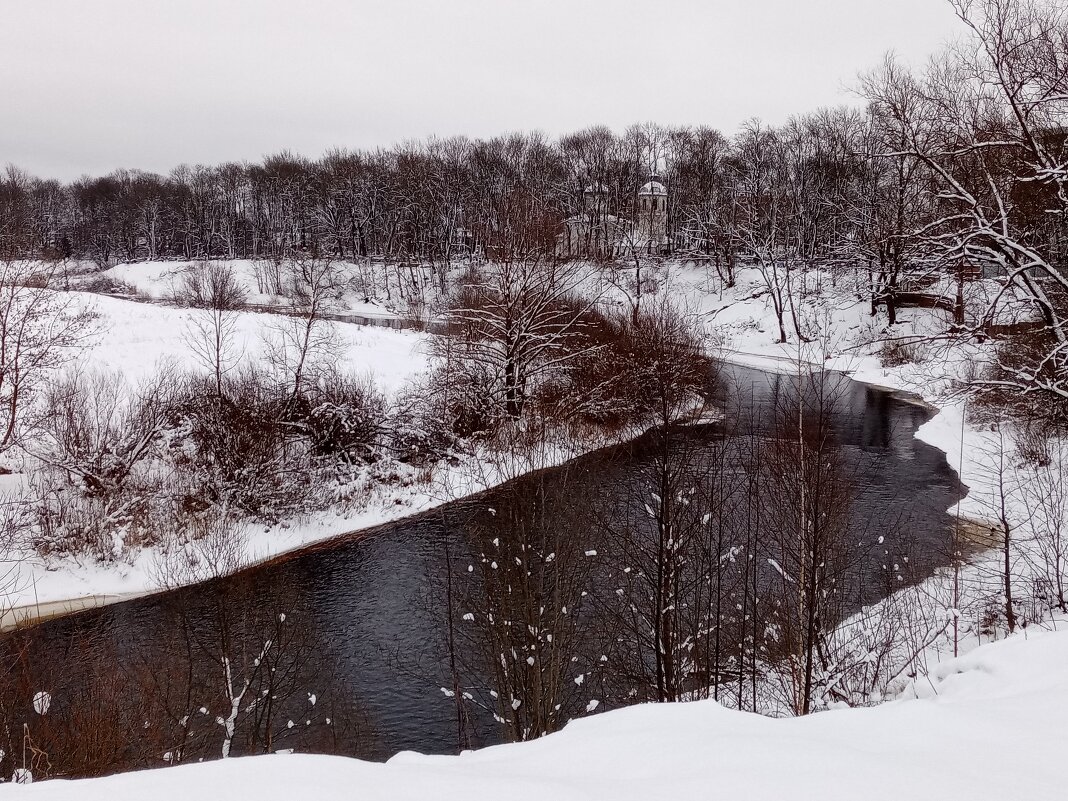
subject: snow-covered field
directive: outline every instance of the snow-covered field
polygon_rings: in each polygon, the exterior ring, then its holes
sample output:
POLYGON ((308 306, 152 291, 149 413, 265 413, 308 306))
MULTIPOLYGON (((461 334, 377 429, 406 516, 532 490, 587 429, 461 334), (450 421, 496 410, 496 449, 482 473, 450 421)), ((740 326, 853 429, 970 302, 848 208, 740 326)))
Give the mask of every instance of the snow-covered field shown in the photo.
MULTIPOLYGON (((101 277, 119 282, 147 298, 158 300, 172 300, 182 291, 185 277, 198 263, 187 261, 157 261, 119 264, 93 276, 98 281, 101 277)), ((258 306, 283 306, 288 302, 285 297, 273 293, 272 269, 271 262, 244 260, 225 261, 237 283, 243 289, 247 304, 258 306)), ((351 290, 340 293, 331 307, 331 312, 359 315, 371 318, 393 318, 397 316, 386 304, 371 297, 372 289, 369 285, 367 293, 351 290)), ((338 262, 339 282, 349 286, 358 286, 363 283, 364 271, 349 263, 338 262)))
POLYGON ((268 801, 310 798, 466 801, 474 799, 591 800, 705 799, 857 801, 1037 800, 1063 798, 1068 694, 1068 631, 1031 631, 984 646, 910 685, 899 700, 870 708, 836 710, 800 718, 773 719, 722 708, 712 701, 642 705, 574 721, 561 732, 529 743, 499 746, 456 756, 427 756, 403 752, 383 765, 338 757, 299 755, 258 756, 70 782, 54 781, 6 788, 6 797, 28 801, 70 801, 84 799, 175 801, 224 795, 268 801))
MULTIPOLYGON (((100 332, 79 359, 81 364, 107 370, 118 370, 134 385, 153 375, 162 367, 169 365, 192 366, 193 359, 187 338, 199 311, 172 306, 143 303, 86 293, 75 293, 77 298, 100 315, 100 332)), ((387 393, 402 387, 406 381, 425 370, 427 363, 424 335, 411 331, 396 330, 391 328, 338 323, 333 325, 340 342, 340 362, 351 371, 370 375, 378 387, 387 393)), ((270 327, 285 323, 285 319, 276 315, 256 312, 235 312, 235 350, 253 363, 262 352, 264 335, 269 333, 270 327)))

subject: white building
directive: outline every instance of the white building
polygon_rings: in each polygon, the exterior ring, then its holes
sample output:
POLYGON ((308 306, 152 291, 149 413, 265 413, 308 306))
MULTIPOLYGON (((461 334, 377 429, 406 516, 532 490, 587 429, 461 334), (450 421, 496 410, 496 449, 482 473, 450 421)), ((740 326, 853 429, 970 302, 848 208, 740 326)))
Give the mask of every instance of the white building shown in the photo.
POLYGON ((609 213, 607 193, 603 185, 598 182, 587 186, 583 194, 583 211, 564 220, 564 230, 558 238, 557 253, 564 258, 610 259, 637 252, 649 255, 661 255, 668 247, 667 222, 668 191, 666 187, 655 175, 638 190, 636 206, 628 219, 609 213))

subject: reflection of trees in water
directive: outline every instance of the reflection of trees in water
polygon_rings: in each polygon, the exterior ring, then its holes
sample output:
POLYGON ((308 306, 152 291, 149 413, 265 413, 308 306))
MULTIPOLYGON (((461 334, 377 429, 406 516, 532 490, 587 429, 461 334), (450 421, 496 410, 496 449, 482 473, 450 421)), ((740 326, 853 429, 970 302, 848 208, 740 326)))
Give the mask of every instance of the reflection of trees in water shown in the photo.
POLYGON ((3 770, 8 776, 27 759, 36 776, 93 776, 123 770, 290 749, 375 756, 374 737, 351 693, 332 671, 297 591, 239 578, 163 595, 131 622, 115 607, 72 618, 40 639, 36 628, 7 637, 3 644, 4 675, 0 680, 0 704, 3 770), (47 715, 33 710, 33 696, 43 690, 52 696, 47 715))
POLYGON ((595 707, 710 697, 740 708, 800 714, 835 699, 835 683, 846 666, 834 630, 845 615, 890 590, 875 547, 894 527, 887 519, 874 531, 856 507, 865 466, 844 448, 832 424, 844 384, 837 378, 817 373, 800 383, 782 383, 770 408, 735 410, 710 439, 707 430, 668 426, 647 434, 632 450, 641 456, 616 470, 602 462, 596 475, 564 470, 509 485, 464 527, 472 558, 457 560, 450 608, 460 677, 452 676, 458 705, 491 710, 505 739, 529 739, 595 707))

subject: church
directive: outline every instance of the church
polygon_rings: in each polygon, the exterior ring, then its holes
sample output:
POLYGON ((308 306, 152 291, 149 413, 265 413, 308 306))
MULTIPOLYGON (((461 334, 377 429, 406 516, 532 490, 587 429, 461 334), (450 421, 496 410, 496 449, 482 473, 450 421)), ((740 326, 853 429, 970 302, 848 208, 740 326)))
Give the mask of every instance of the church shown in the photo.
POLYGON ((662 255, 668 250, 669 242, 667 231, 668 189, 658 176, 652 175, 648 181, 640 187, 632 214, 624 217, 609 213, 607 192, 603 184, 596 182, 587 186, 583 192, 583 211, 566 219, 564 229, 557 239, 557 255, 563 258, 607 259, 630 256, 636 253, 647 255, 662 255))

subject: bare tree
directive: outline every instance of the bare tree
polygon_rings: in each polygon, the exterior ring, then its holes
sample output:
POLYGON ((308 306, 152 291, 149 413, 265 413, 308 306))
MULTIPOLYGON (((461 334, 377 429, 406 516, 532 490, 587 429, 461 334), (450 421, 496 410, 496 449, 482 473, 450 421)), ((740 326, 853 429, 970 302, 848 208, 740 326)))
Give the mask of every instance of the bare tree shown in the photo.
POLYGON ((85 345, 92 333, 93 314, 80 307, 74 297, 61 295, 49 289, 53 267, 38 268, 26 262, 0 261, 0 453, 7 451, 17 442, 25 416, 31 412, 31 405, 40 394, 50 373, 73 359, 79 347, 85 345))
POLYGON ((778 611, 773 620, 777 650, 787 669, 787 701, 794 714, 807 714, 812 710, 818 671, 826 662, 826 640, 852 596, 847 581, 858 560, 857 545, 848 529, 848 513, 856 494, 831 422, 840 384, 833 374, 820 370, 806 374, 799 368, 798 386, 780 399, 774 436, 765 442, 764 461, 771 474, 763 492, 768 531, 767 562, 776 580, 772 583, 778 611))
POLYGON ((1060 238, 1050 227, 1062 224, 1068 209, 1068 172, 1064 168, 1065 97, 1068 92, 1064 11, 1055 4, 1032 0, 953 0, 954 9, 971 31, 971 40, 947 54, 918 79, 891 68, 866 83, 866 93, 875 106, 894 120, 896 146, 882 155, 920 164, 931 177, 939 211, 918 232, 945 266, 962 271, 969 265, 978 265, 999 278, 1002 289, 993 296, 978 321, 978 328, 991 322, 1016 293, 1028 299, 1045 326, 1028 348, 1003 351, 997 374, 977 381, 978 386, 1024 393, 1040 393, 1062 401, 1068 398, 1068 335, 1065 321, 1068 278, 1062 266, 1060 238))
POLYGON ((231 266, 220 262, 199 262, 183 275, 180 290, 176 293, 183 304, 199 309, 188 323, 184 338, 195 359, 214 376, 217 397, 222 398, 224 378, 231 373, 244 353, 235 341, 238 322, 237 310, 244 306, 248 293, 235 275, 231 266))
POLYGON ((1052 609, 1068 612, 1068 450, 1060 439, 1050 439, 1043 444, 1043 453, 1040 459, 1024 465, 1020 472, 1020 494, 1025 513, 1022 529, 1029 535, 1030 544, 1023 552, 1036 577, 1036 595, 1052 609))
POLYGON ((732 218, 734 236, 754 258, 775 314, 780 342, 788 341, 784 319, 787 311, 792 312, 795 334, 801 336, 792 284, 793 274, 799 267, 787 230, 789 209, 788 205, 786 172, 779 138, 775 131, 754 121, 746 127, 738 138, 735 199, 737 209, 732 218))
POLYGON ((583 352, 580 344, 583 313, 594 306, 598 299, 581 296, 579 291, 587 277, 586 269, 579 265, 554 264, 523 260, 489 264, 470 276, 448 313, 455 356, 490 372, 496 385, 493 391, 503 413, 510 418, 519 419, 532 387, 549 371, 559 368, 583 352))
POLYGON ((500 490, 492 508, 480 509, 464 528, 472 563, 456 577, 455 636, 470 701, 488 708, 510 741, 530 740, 558 730, 570 719, 588 710, 593 688, 587 680, 598 666, 589 630, 584 623, 589 576, 597 555, 584 528, 584 502, 577 483, 566 473, 550 475, 544 473, 518 479, 500 490))
POLYGON ((281 386, 286 388, 290 408, 325 369, 333 368, 341 350, 334 326, 326 317, 342 286, 343 276, 336 262, 313 258, 300 258, 290 261, 288 279, 290 306, 287 316, 272 325, 266 339, 266 358, 281 386))

